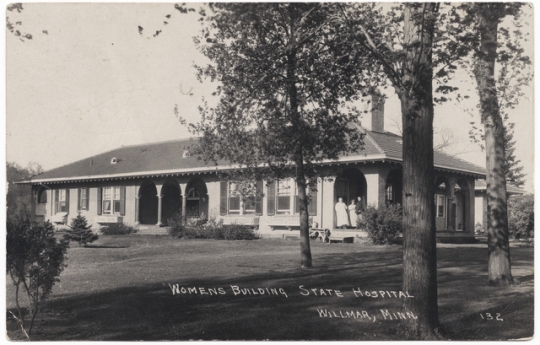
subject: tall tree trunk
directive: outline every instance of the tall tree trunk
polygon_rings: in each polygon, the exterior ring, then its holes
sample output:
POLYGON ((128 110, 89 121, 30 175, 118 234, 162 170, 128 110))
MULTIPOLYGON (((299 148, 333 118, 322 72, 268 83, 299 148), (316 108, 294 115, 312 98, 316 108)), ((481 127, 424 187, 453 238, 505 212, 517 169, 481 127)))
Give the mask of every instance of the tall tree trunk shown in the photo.
MULTIPOLYGON (((312 268, 312 259, 309 238, 309 216, 307 211, 306 182, 302 150, 301 141, 298 141, 294 159, 297 171, 296 176, 296 183, 298 188, 298 192, 300 211, 300 236, 301 268, 312 268)), ((291 118, 294 129, 299 132, 302 130, 302 120, 299 113, 298 94, 296 83, 296 58, 294 14, 293 4, 289 4, 290 32, 290 50, 287 55, 287 74, 288 92, 290 104, 291 118)))
POLYGON ((297 171, 296 182, 298 190, 298 200, 300 212, 300 239, 301 261, 302 268, 312 268, 312 260, 309 236, 309 219, 306 186, 306 180, 304 170, 303 161, 300 160, 296 162, 297 171))
POLYGON ((409 319, 403 324, 406 337, 414 339, 435 339, 438 322, 435 221, 434 216, 433 130, 433 114, 432 81, 433 75, 431 49, 433 34, 433 25, 430 19, 435 9, 436 4, 424 4, 420 11, 424 11, 423 20, 412 18, 419 13, 407 3, 404 21, 404 42, 408 42, 406 67, 404 68, 403 87, 396 89, 401 101, 403 130, 403 232, 404 236, 403 255, 403 290, 415 297, 404 299, 403 310, 413 313, 418 319, 409 319))
POLYGON ((497 33, 499 18, 496 5, 487 3, 483 4, 476 4, 476 12, 480 33, 480 46, 474 66, 474 74, 477 82, 481 107, 481 116, 484 126, 486 150, 487 217, 488 251, 488 278, 490 284, 499 285, 512 284, 508 226, 506 183, 504 168, 505 159, 504 144, 504 128, 499 108, 496 90, 496 84, 494 71, 497 52, 497 33))

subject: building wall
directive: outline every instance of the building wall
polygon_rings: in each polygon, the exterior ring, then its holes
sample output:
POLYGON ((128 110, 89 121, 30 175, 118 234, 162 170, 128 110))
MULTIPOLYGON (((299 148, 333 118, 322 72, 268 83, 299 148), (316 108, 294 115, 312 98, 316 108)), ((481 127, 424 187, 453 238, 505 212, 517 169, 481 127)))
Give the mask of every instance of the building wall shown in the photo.
MULTIPOLYGON (((69 188, 69 210, 67 224, 77 215, 77 204, 78 188, 89 187, 89 209, 80 211, 97 230, 103 223, 98 223, 98 189, 105 187, 125 187, 125 214, 122 219, 124 223, 137 226, 137 201, 140 196, 140 188, 145 183, 151 182, 155 184, 158 195, 162 194, 162 188, 165 183, 177 183, 185 206, 185 195, 196 180, 203 180, 207 192, 200 195, 205 199, 205 213, 212 217, 220 217, 220 180, 216 174, 203 174, 185 176, 142 179, 135 179, 111 181, 49 185, 47 205, 45 206, 47 219, 52 219, 54 208, 54 190, 69 188)), ((386 178, 391 170, 396 168, 396 164, 380 163, 340 165, 341 171, 354 171, 356 178, 365 178, 365 186, 361 187, 364 198, 364 205, 380 206, 385 203, 386 178)), ((317 214, 312 215, 313 227, 325 229, 335 229, 335 208, 336 199, 335 191, 336 179, 340 173, 333 167, 325 167, 322 172, 330 176, 318 182, 317 189, 317 214)), ((263 237, 281 237, 288 234, 297 233, 298 225, 288 226, 276 226, 275 222, 278 217, 298 223, 298 214, 268 216, 268 187, 265 180, 263 184, 262 214, 258 218, 258 228, 263 237)), ((474 193, 470 193, 470 207, 463 216, 466 227, 461 233, 473 234, 475 221, 474 214, 474 193)), ((458 178, 467 183, 468 188, 474 189, 474 179, 469 177, 447 175, 448 179, 454 181, 458 178)), ((254 215, 236 215, 222 217, 228 222, 242 222, 254 215)), ((144 227, 140 225, 140 229, 157 227, 151 224, 144 227)), ((453 232, 447 236, 455 235, 456 231, 453 232)), ((295 201, 291 196, 291 205, 295 201)), ((160 219, 163 224, 167 219, 160 219)), ((358 193, 357 189, 350 194, 358 193)), ((36 190, 42 187, 35 186, 36 190)))

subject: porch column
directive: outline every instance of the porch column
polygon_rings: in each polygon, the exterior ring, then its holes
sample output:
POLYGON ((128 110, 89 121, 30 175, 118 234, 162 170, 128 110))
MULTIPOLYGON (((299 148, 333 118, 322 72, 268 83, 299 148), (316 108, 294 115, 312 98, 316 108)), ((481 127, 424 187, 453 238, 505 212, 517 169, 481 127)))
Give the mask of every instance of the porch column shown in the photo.
POLYGON ((160 226, 162 225, 161 219, 162 215, 162 195, 158 195, 158 207, 157 224, 155 225, 160 226))
POLYGON ((379 205, 380 181, 379 174, 377 173, 369 173, 371 174, 366 174, 364 175, 366 179, 367 189, 367 196, 366 205, 372 205, 376 207, 379 205))
POLYGON ((135 225, 139 225, 140 223, 139 216, 140 206, 140 198, 141 197, 137 196, 135 198, 135 225))
POLYGON ((186 211, 187 207, 186 206, 187 201, 187 197, 184 193, 182 196, 182 216, 187 216, 186 211))
POLYGON ((36 211, 37 197, 37 193, 38 189, 33 185, 32 184, 31 191, 31 211, 32 219, 35 220, 36 211))

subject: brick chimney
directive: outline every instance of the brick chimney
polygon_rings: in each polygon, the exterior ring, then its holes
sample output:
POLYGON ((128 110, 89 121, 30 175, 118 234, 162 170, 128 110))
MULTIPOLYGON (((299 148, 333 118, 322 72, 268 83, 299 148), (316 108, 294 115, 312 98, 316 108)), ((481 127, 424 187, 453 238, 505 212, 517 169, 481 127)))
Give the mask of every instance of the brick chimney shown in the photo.
POLYGON ((365 113, 362 114, 360 121, 362 127, 367 130, 378 132, 384 132, 384 109, 385 97, 380 91, 375 89, 376 90, 371 90, 367 96, 363 97, 364 107, 365 113))

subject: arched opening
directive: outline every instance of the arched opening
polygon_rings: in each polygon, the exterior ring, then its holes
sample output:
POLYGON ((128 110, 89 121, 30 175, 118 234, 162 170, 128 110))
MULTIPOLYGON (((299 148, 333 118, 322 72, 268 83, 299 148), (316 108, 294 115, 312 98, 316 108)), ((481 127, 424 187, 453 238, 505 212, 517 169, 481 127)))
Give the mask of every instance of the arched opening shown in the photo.
POLYGON ((37 201, 40 204, 46 204, 47 202, 47 191, 45 188, 41 188, 38 192, 37 201))
POLYGON ((163 224, 168 225, 168 220, 173 217, 175 213, 181 212, 182 205, 182 201, 180 187, 176 181, 166 181, 163 185, 161 190, 162 198, 162 217, 161 217, 163 224))
POLYGON ((450 197, 450 184, 447 178, 443 176, 439 176, 436 180, 435 185, 435 197, 434 201, 435 205, 435 215, 436 231, 444 231, 448 229, 453 227, 452 221, 453 217, 449 217, 448 212, 452 213, 452 200, 450 197))
POLYGON ((158 214, 158 203, 157 188, 153 182, 146 182, 140 187, 139 194, 140 199, 139 202, 139 222, 142 224, 157 224, 158 214))
POLYGON ((187 186, 186 199, 186 213, 187 217, 204 218, 208 217, 208 197, 207 188, 205 182, 201 178, 197 177, 190 181, 187 186))
POLYGON ((468 221, 470 218, 470 190, 466 181, 462 180, 458 180, 455 187, 454 192, 454 221, 455 227, 453 228, 457 231, 469 231, 468 226, 468 221))
MULTIPOLYGON (((338 202, 339 198, 342 198, 344 203, 348 206, 350 205, 352 200, 357 200, 359 196, 363 199, 361 201, 364 207, 367 205, 367 183, 364 174, 356 168, 348 168, 341 173, 336 179, 334 186, 334 205, 338 202)), ((356 219, 349 219, 351 227, 356 227, 356 219)), ((336 212, 334 210, 334 226, 336 226, 337 218, 336 212)))
POLYGON ((46 207, 48 199, 47 198, 47 192, 46 188, 42 187, 37 192, 37 201, 35 209, 35 215, 38 216, 43 216, 47 214, 46 207))
POLYGON ((387 205, 394 204, 398 205, 402 205, 402 189, 403 191, 402 182, 403 184, 402 177, 402 169, 393 169, 388 175, 386 180, 385 195, 385 201, 387 205))

